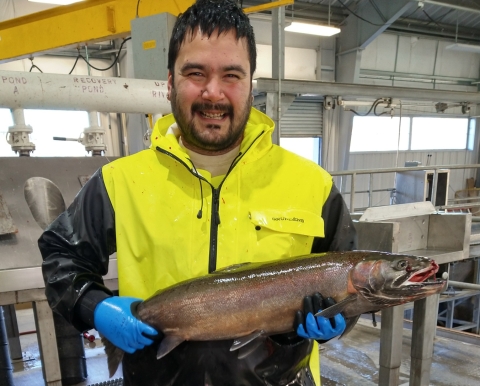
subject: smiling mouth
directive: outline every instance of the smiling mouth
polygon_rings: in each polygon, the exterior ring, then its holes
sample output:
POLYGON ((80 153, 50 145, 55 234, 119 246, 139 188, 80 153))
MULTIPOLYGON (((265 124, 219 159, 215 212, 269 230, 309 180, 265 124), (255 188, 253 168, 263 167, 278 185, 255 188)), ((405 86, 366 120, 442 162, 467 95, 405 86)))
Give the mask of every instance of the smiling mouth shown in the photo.
POLYGON ((199 114, 203 117, 208 119, 221 120, 226 117, 226 113, 209 113, 201 111, 199 111, 199 114))

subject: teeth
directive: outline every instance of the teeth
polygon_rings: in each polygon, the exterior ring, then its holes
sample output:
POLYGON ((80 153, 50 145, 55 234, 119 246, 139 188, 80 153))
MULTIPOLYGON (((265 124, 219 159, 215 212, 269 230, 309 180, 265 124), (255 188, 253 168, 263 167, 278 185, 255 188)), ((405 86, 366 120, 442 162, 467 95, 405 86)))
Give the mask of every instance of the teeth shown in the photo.
POLYGON ((214 114, 202 112, 202 115, 208 118, 215 119, 222 119, 224 115, 223 113, 214 114))

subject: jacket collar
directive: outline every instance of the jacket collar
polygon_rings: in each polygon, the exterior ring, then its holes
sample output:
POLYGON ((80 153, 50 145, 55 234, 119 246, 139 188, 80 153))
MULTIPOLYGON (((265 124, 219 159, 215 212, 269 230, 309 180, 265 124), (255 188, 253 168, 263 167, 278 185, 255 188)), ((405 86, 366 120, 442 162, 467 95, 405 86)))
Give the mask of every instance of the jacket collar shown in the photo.
MULTIPOLYGON (((240 153, 244 154, 248 151, 248 161, 256 159, 262 155, 272 147, 272 140, 271 138, 274 127, 273 121, 266 115, 252 107, 250 114, 245 130, 243 140, 240 147, 240 153)), ((157 120, 151 135, 151 149, 156 150, 158 147, 174 155, 189 165, 188 156, 184 149, 180 146, 179 141, 180 132, 176 124, 173 114, 169 114, 157 120)))

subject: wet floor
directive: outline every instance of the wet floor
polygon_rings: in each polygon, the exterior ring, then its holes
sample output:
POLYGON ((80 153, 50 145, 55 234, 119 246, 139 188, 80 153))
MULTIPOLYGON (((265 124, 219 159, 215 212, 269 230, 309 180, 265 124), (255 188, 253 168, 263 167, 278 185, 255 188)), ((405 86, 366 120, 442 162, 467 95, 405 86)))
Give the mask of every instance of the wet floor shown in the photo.
MULTIPOLYGON (((340 340, 333 340, 323 346, 320 355, 322 386, 346 385, 365 386, 378 385, 380 341, 380 324, 375 328, 368 319, 360 319, 359 322, 351 332, 340 340)), ((434 343, 433 361, 430 374, 430 386, 465 386, 480 385, 480 346, 436 336, 434 343)), ((401 366, 400 370, 399 385, 409 385, 410 369, 411 332, 406 328, 403 333, 401 366)))
MULTIPOLYGON (((373 327, 370 320, 360 318, 359 322, 351 332, 340 340, 336 339, 321 346, 320 361, 322 380, 322 386, 369 386, 378 385, 379 366, 380 334, 380 325, 373 327)), ((433 364, 431 369, 430 386, 465 386, 480 385, 480 347, 455 340, 437 337, 434 344, 433 364)), ((20 339, 23 353, 23 360, 14 361, 14 372, 13 377, 15 386, 44 386, 39 350, 35 332, 21 335, 20 339)), ((97 339, 94 348, 86 343, 85 350, 88 375, 86 381, 76 384, 82 386, 94 385, 109 380, 108 376, 106 359, 101 342, 97 339)), ((411 330, 405 329, 403 334, 402 357, 399 385, 404 386, 409 385, 411 330)), ((31 310, 19 310, 17 316, 20 332, 33 331, 35 327, 31 310)), ((120 368, 111 380, 122 378, 120 368)))

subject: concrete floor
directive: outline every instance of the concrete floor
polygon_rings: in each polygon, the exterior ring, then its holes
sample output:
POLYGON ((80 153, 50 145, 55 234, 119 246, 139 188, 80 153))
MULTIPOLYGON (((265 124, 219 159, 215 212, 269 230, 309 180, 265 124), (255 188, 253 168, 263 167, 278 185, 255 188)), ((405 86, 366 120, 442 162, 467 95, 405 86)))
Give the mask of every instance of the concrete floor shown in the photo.
MULTIPOLYGON (((335 386, 339 385, 350 386, 369 386, 378 385, 379 340, 380 326, 373 327, 370 319, 360 319, 358 323, 350 333, 340 340, 333 340, 321 346, 321 362, 322 386, 335 386)), ((467 386, 480 385, 480 349, 479 345, 463 343, 457 340, 439 337, 435 338, 433 363, 431 370, 430 386, 467 386)), ((36 334, 27 334, 20 337, 24 360, 14 361, 14 386, 45 386, 43 378, 36 334)), ((96 339, 96 348, 85 346, 88 376, 87 380, 76 385, 85 386, 99 384, 109 380, 107 370, 106 359, 100 342, 96 339)), ((410 350, 411 332, 405 328, 403 337, 401 374, 399 385, 409 385, 410 361, 410 350)), ((17 310, 17 316, 20 332, 35 330, 32 310, 17 310)), ((111 380, 122 378, 121 368, 111 380)))

